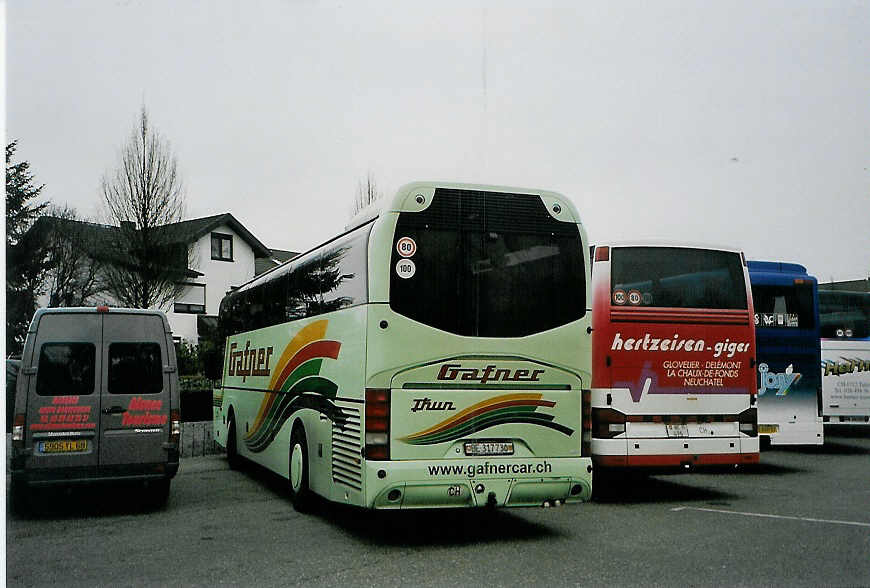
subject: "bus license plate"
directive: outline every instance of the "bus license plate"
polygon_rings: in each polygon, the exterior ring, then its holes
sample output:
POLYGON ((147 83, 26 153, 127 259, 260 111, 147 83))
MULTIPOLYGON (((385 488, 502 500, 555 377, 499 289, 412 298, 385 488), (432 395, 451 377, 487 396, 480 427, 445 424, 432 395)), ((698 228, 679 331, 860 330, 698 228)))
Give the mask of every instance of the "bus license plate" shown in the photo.
POLYGON ((779 432, 779 426, 775 424, 758 424, 758 434, 774 434, 779 432))
POLYGON ((673 438, 681 438, 689 436, 688 426, 683 424, 667 424, 666 427, 667 436, 673 438))
POLYGON ((464 445, 465 456, 482 456, 505 455, 513 455, 514 451, 514 447, 513 442, 466 442, 464 445))
POLYGON ((38 448, 40 453, 67 453, 82 452, 87 450, 87 440, 60 440, 58 441, 44 441, 39 443, 38 448))

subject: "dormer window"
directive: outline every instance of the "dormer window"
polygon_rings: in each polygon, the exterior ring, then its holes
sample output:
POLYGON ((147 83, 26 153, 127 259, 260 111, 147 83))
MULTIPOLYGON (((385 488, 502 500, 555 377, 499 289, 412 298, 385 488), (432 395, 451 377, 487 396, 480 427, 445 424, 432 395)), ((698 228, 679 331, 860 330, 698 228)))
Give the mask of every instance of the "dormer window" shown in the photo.
POLYGON ((212 260, 229 261, 233 261, 233 244, 232 235, 217 233, 211 233, 211 256, 212 260))

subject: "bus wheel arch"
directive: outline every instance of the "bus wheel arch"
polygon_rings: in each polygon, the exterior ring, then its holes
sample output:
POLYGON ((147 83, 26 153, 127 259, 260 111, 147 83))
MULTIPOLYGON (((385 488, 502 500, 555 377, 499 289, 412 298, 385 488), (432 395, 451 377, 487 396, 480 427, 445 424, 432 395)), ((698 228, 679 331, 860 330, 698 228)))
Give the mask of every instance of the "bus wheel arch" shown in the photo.
POLYGON ((289 450, 288 485, 291 501, 295 509, 300 512, 306 512, 311 508, 312 494, 309 481, 310 477, 308 442, 304 424, 300 418, 295 420, 290 437, 289 450))

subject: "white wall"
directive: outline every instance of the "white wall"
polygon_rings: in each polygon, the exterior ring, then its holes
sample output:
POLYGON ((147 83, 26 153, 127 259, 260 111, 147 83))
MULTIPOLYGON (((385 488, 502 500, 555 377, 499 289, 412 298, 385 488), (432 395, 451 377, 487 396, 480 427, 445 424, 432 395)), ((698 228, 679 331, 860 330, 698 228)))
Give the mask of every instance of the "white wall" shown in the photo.
MULTIPOLYGON (((222 298, 232 286, 238 286, 253 278, 255 269, 255 258, 253 249, 237 234, 229 226, 221 225, 199 239, 194 246, 192 268, 204 275, 189 282, 205 284, 205 315, 217 315, 222 298), (231 235, 233 239, 233 261, 212 260, 211 255, 211 232, 231 235)), ((179 336, 191 343, 197 343, 197 315, 191 314, 167 312, 174 336, 179 336)))

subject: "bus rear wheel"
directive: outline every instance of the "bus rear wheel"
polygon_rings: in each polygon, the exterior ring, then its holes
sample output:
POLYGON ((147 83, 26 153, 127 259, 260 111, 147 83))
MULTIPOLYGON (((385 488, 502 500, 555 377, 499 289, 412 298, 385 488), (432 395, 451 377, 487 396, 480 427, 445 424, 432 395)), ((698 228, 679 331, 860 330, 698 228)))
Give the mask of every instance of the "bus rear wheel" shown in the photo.
POLYGON ((227 434, 226 452, 228 465, 233 470, 238 470, 241 465, 241 458, 238 453, 237 446, 237 437, 235 421, 232 414, 229 419, 227 434))
POLYGON ((309 466, 307 440, 304 429, 300 423, 294 427, 290 438, 289 457, 289 470, 288 474, 290 498, 295 510, 299 512, 306 512, 310 510, 313 496, 309 484, 309 466))

